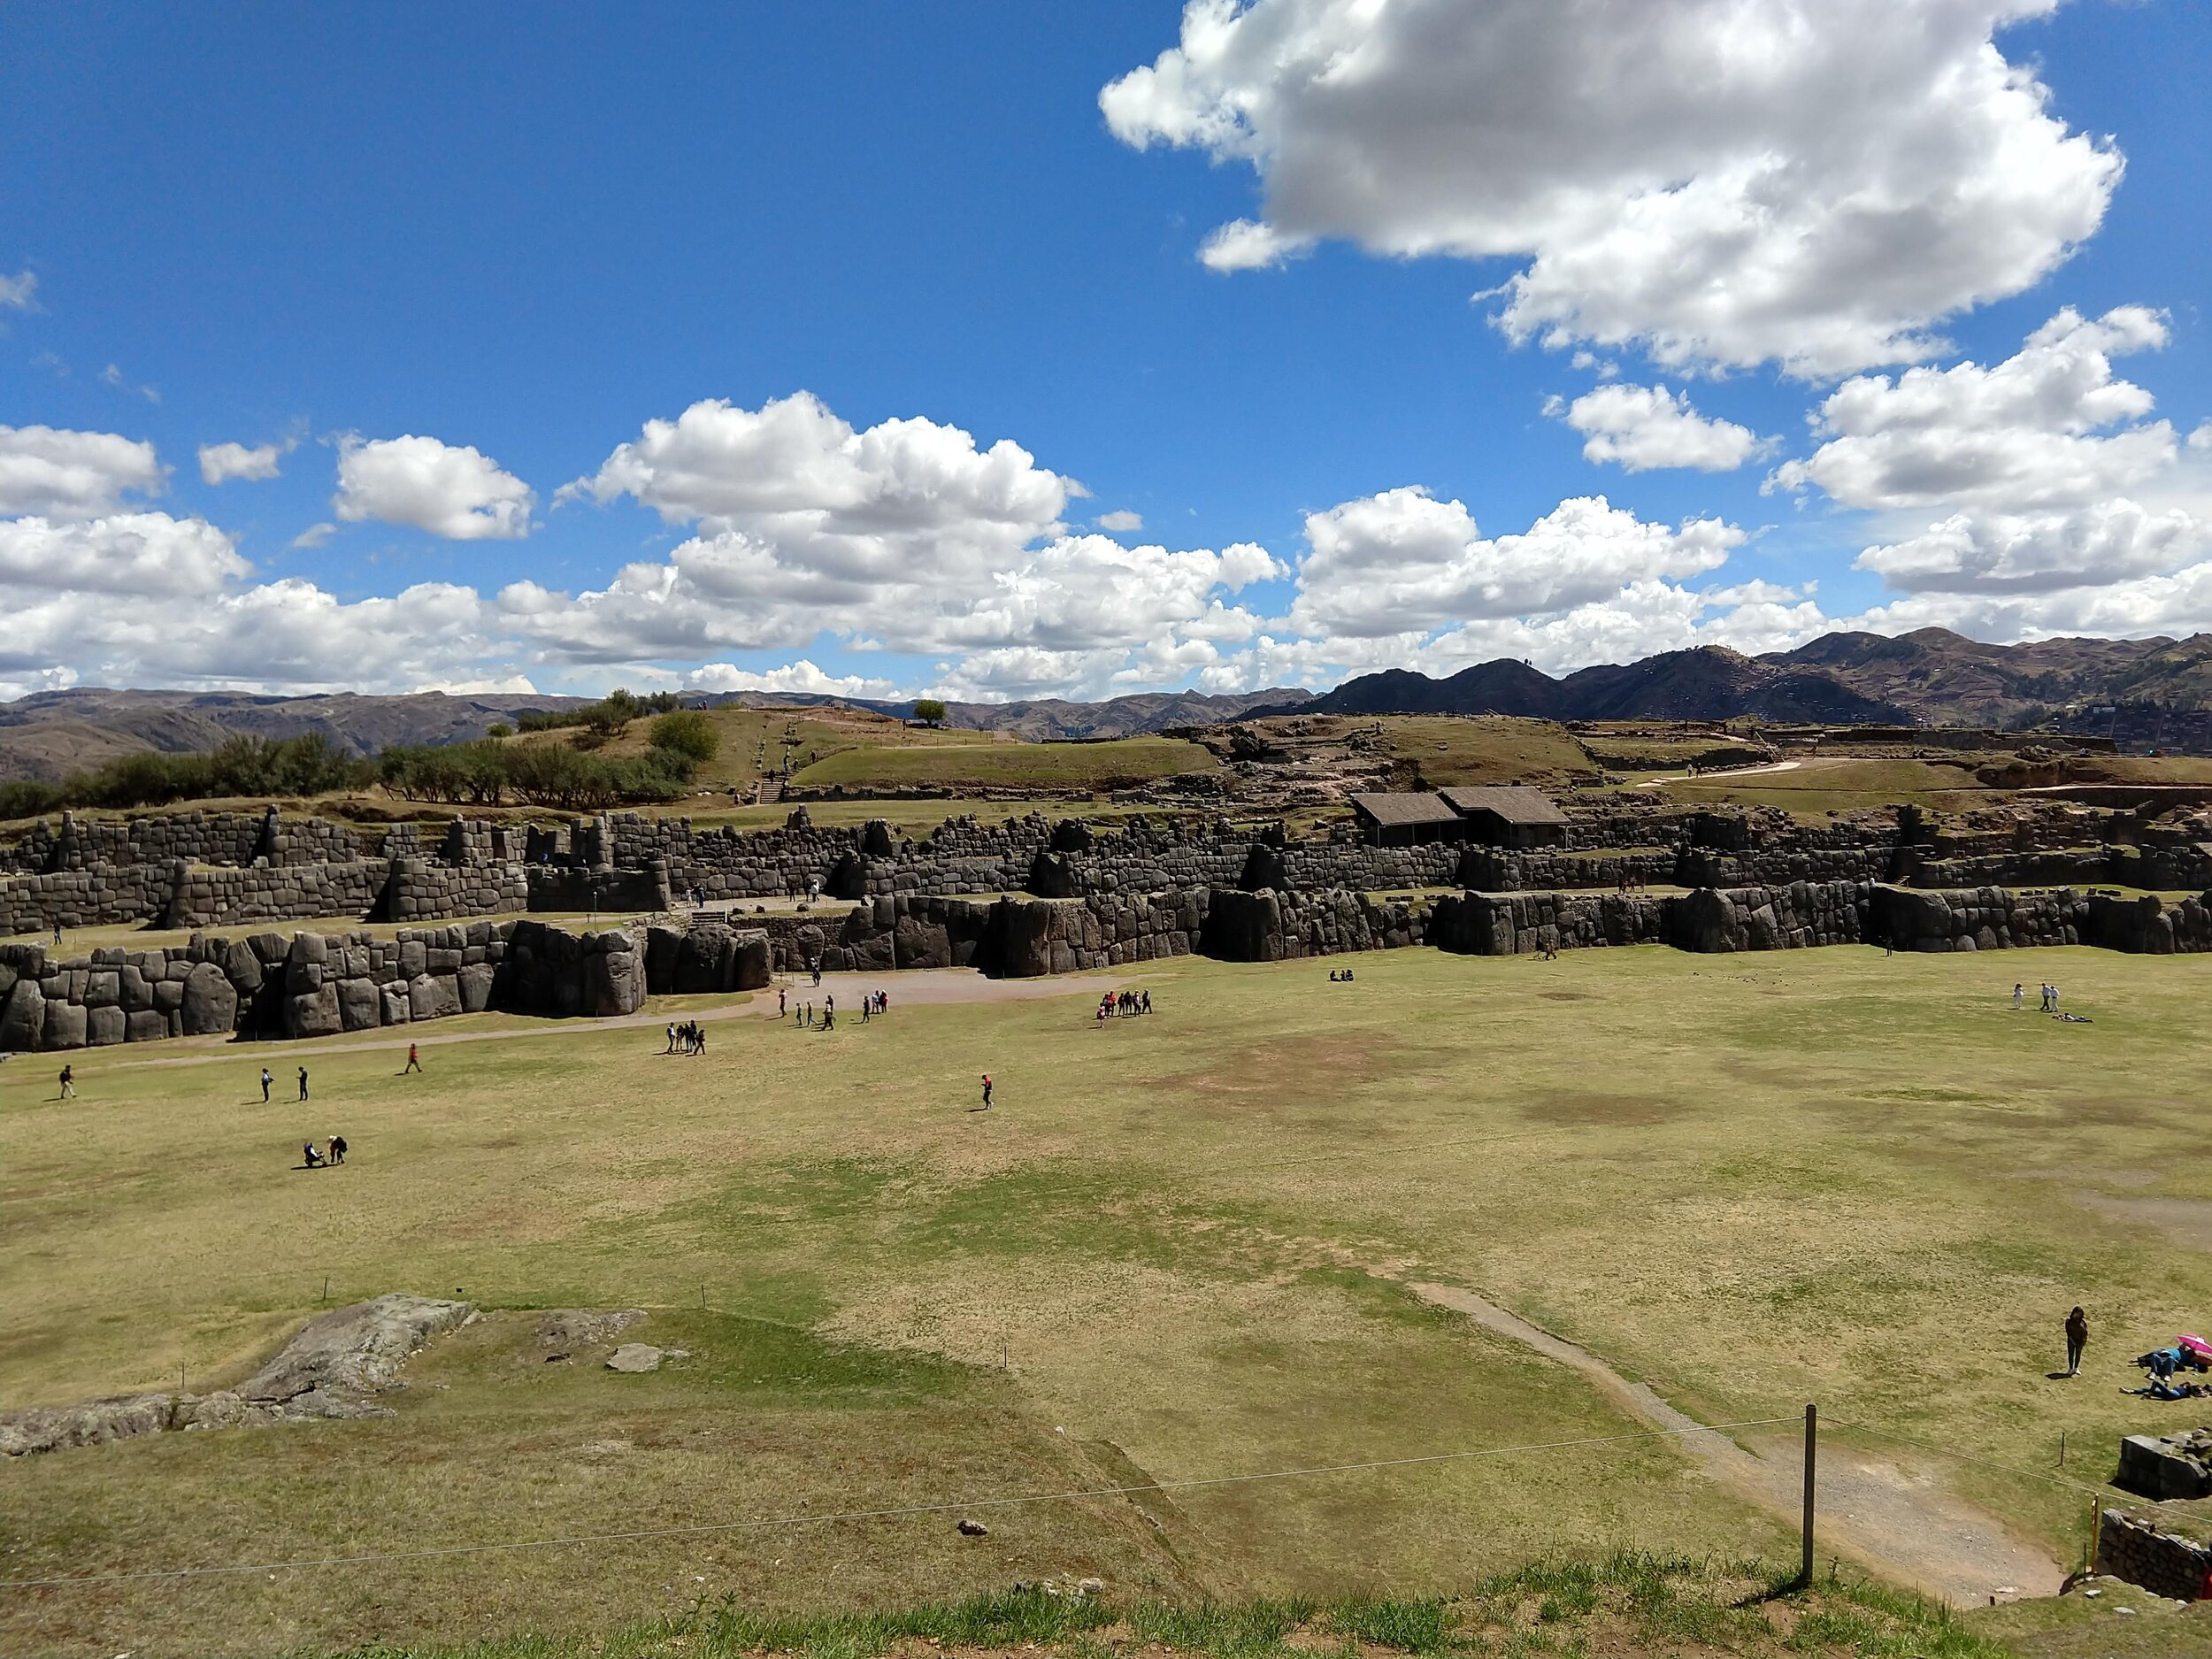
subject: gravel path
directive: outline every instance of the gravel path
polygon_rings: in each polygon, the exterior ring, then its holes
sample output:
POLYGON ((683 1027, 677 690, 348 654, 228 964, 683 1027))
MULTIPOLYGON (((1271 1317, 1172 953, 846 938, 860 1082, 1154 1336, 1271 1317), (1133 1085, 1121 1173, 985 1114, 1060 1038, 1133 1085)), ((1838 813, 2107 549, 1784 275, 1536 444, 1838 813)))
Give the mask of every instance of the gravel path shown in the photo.
MULTIPOLYGON (((1910 1585, 1962 1608, 1983 1606, 1993 1596, 2056 1595, 2065 1574, 2062 1567, 2037 1547, 2009 1534, 1995 1518, 1916 1477, 1829 1439, 1821 1447, 1817 1477, 1816 1537, 1819 1548, 1847 1556, 1893 1581, 1910 1585)), ((1585 1376, 1624 1412, 1675 1435, 1678 1442, 1724 1486, 1794 1528, 1801 1517, 1801 1467, 1794 1454, 1778 1461, 1757 1455, 1670 1405, 1646 1385, 1625 1379, 1596 1356, 1461 1287, 1414 1282, 1407 1288, 1427 1303, 1466 1315, 1485 1328, 1533 1349, 1585 1376)))

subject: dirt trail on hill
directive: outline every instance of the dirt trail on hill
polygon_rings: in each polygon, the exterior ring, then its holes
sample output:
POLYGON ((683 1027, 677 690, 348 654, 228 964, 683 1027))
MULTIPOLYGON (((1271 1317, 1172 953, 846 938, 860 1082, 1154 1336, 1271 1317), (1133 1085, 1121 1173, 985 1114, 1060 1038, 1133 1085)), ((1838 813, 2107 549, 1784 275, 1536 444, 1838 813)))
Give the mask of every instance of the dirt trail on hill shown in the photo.
MULTIPOLYGON (((1994 1594, 2056 1594, 2065 1571, 2039 1548, 2009 1534, 1995 1518, 1922 1479, 1831 1440, 1821 1446, 1816 1477, 1816 1542, 1894 1581, 1909 1584, 1962 1608, 1984 1606, 1994 1594)), ((1724 1486, 1794 1528, 1801 1517, 1801 1466, 1793 1455, 1778 1463, 1752 1453, 1664 1402, 1646 1384, 1630 1381, 1594 1355, 1460 1287, 1412 1282, 1407 1288, 1430 1304, 1463 1314, 1493 1333, 1523 1344, 1585 1376, 1624 1412, 1672 1434, 1682 1448, 1724 1486)))
MULTIPOLYGON (((102 1070, 235 1063, 277 1054, 314 1055, 375 1050, 403 1051, 411 1042, 422 1047, 565 1035, 612 1029, 664 1027, 669 1021, 708 1023, 749 1018, 777 1018, 774 986, 749 995, 748 1002, 701 1008, 649 1010, 625 1016, 573 1019, 547 1018, 534 1025, 448 1033, 411 1024, 380 1028, 377 1033, 344 1041, 284 1039, 243 1044, 226 1038, 174 1040, 213 1045, 196 1052, 108 1063, 104 1056, 112 1049, 71 1050, 81 1071, 88 1056, 103 1056, 102 1070)), ((891 997, 889 1018, 903 1007, 1019 1001, 1097 994, 1138 982, 1144 975, 1110 971, 1007 980, 991 979, 970 969, 892 971, 887 972, 826 972, 819 988, 803 977, 785 980, 794 1003, 820 1002, 834 995, 850 1010, 849 1023, 859 1024, 858 1000, 864 991, 887 990, 891 997)))
POLYGON ((1694 775, 1686 772, 1638 783, 1635 787, 1646 789, 1661 788, 1672 782, 1701 782, 1710 780, 1726 780, 1767 773, 1786 772, 1800 769, 1805 763, 1795 759, 1750 766, 1701 772, 1694 775))

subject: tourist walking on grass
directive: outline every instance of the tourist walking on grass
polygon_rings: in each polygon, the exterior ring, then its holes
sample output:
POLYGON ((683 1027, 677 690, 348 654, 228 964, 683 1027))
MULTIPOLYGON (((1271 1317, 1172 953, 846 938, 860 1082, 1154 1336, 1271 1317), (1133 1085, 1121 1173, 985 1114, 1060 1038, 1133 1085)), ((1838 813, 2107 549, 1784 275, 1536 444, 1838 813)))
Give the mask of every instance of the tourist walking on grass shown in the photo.
POLYGON ((298 1086, 298 1094, 297 1098, 299 1102, 306 1102, 309 1098, 309 1081, 307 1069, 302 1066, 297 1071, 298 1086))
POLYGON ((2016 1011, 2024 1007, 2024 990, 2023 983, 2016 983, 2011 998, 2013 1009, 2016 1011))
POLYGON ((407 1062, 403 1072, 403 1076, 409 1072, 420 1073, 423 1070, 419 1056, 419 1046, 411 1041, 408 1052, 407 1062))
POLYGON ((2073 1308, 2064 1323, 2067 1354, 2067 1368, 2065 1375, 2070 1378, 2078 1376, 2088 1337, 2088 1325, 2084 1309, 2078 1305, 2073 1308))
POLYGON ((991 1109, 993 1095, 993 1081, 989 1074, 982 1074, 981 1079, 981 1110, 987 1111, 991 1109))
POLYGON ((265 1065, 260 1073, 260 1081, 263 1103, 269 1103, 273 1079, 269 1070, 265 1065))
POLYGON ((65 1064, 59 1074, 58 1080, 60 1092, 59 1098, 65 1100, 76 1098, 76 1093, 73 1083, 73 1065, 65 1064))

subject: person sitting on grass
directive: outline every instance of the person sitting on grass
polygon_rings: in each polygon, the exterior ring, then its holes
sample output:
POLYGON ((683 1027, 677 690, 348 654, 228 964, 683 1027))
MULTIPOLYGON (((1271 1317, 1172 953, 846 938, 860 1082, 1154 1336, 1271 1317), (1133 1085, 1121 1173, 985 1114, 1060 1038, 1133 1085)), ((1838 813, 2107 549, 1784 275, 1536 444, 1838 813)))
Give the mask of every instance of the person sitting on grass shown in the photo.
POLYGON ((324 1163, 312 1141, 303 1143, 303 1167, 311 1169, 324 1167, 324 1163))

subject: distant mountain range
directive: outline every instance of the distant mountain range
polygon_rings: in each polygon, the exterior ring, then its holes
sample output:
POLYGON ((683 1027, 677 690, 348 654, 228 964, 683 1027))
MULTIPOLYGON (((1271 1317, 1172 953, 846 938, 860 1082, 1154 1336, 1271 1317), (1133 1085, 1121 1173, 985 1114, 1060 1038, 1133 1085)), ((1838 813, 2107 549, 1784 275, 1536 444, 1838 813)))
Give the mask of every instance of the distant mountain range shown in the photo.
POLYGON ((513 721, 521 711, 550 711, 582 706, 588 699, 557 696, 451 695, 435 692, 394 695, 330 695, 288 697, 237 693, 73 688, 39 694, 0 706, 0 777, 54 780, 128 753, 148 750, 178 753, 208 749, 235 734, 288 739, 319 731, 350 752, 369 756, 394 743, 444 743, 480 736, 494 723, 513 721))
MULTIPOLYGON (((2047 718, 2101 730, 2110 707, 2197 711, 2197 718, 2122 721, 2147 741, 2175 741, 2200 726, 2212 741, 2212 635, 2127 641, 2079 638, 1994 647, 1933 627, 1894 637, 1860 633, 1832 633, 1793 651, 1753 657, 1717 647, 1663 654, 1626 664, 1592 667, 1555 679, 1517 661, 1498 659, 1441 679, 1396 670, 1355 677, 1324 695, 1283 687, 1249 694, 1157 693, 1087 703, 1053 699, 1003 703, 949 703, 948 725, 1039 740, 1102 739, 1222 723, 1258 713, 1497 713, 1555 719, 1717 719, 1749 716, 1775 721, 2009 726, 2047 718)), ((370 755, 391 744, 464 741, 526 711, 572 709, 586 699, 537 695, 279 695, 72 688, 0 704, 0 778, 55 779, 132 751, 207 749, 234 733, 282 738, 319 731, 353 752, 370 755)), ((809 694, 746 693, 687 701, 770 708, 842 702, 896 716, 911 716, 913 702, 834 698, 809 694)))
POLYGON ((1751 657, 1718 647, 1662 654, 1629 664, 1591 667, 1555 680, 1520 662, 1500 659, 1440 680, 1398 670, 1362 676, 1299 706, 1318 712, 1488 712, 1563 720, 1655 718, 1715 719, 1750 716, 1770 720, 2002 727, 2082 711, 2104 704, 2153 704, 2173 710, 2212 710, 2212 635, 2131 641, 2077 638, 2008 646, 1982 644, 1943 629, 1931 628, 1893 637, 1862 633, 1830 634, 1793 651, 1751 657))
MULTIPOLYGON (((1027 741, 1099 740, 1153 733, 1174 727, 1215 725, 1233 720, 1255 709, 1302 706, 1311 702, 1313 694, 1290 687, 1276 687, 1249 694, 1203 694, 1188 691, 1132 695, 1093 703, 1051 699, 993 703, 948 702, 945 726, 961 729, 1011 733, 1027 741)), ((818 695, 747 692, 705 698, 706 706, 772 707, 801 706, 831 701, 818 695)), ((911 718, 916 701, 837 698, 833 701, 903 718, 911 718)))

